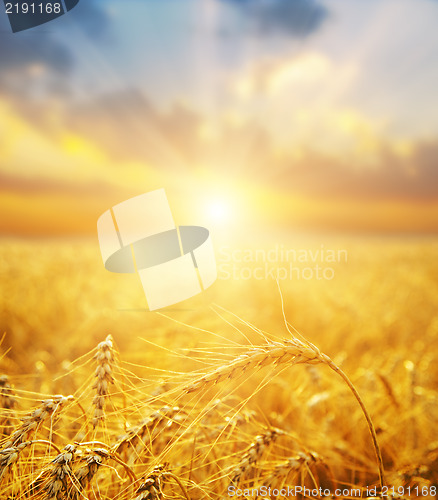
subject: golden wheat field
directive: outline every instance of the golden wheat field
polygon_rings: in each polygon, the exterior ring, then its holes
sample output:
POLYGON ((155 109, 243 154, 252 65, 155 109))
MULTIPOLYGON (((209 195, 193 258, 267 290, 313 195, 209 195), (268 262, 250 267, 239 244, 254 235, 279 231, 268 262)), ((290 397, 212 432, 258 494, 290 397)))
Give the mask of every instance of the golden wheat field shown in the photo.
MULTIPOLYGON (((1 499, 181 499, 276 498, 434 497, 438 480, 438 240, 431 238, 385 238, 348 237, 326 243, 326 247, 344 248, 349 257, 333 264, 333 279, 248 279, 238 270, 234 277, 224 272, 210 290, 184 303, 158 312, 147 312, 137 276, 111 274, 104 269, 96 240, 2 240, 0 250, 2 356, 0 386, 1 425, 0 490, 1 499)), ((248 268, 257 267, 259 261, 246 263, 248 268)))

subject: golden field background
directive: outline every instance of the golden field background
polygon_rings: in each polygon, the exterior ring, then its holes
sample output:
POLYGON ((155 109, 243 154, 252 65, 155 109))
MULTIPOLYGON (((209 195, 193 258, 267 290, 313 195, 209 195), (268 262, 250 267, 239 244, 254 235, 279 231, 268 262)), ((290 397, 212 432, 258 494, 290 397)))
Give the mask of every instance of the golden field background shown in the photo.
MULTIPOLYGON (((1 372, 7 375, 15 403, 8 407, 6 389, 2 388, 4 439, 40 401, 56 394, 73 395, 86 413, 85 422, 73 400, 33 431, 26 439, 46 439, 61 449, 69 443, 97 441, 111 450, 125 432, 164 407, 179 407, 176 415, 166 416, 166 426, 155 422, 133 459, 126 450, 119 455, 133 469, 138 482, 132 487, 122 466, 101 466, 82 494, 87 498, 151 498, 135 491, 146 476, 162 463, 185 485, 186 493, 168 477, 164 492, 172 498, 228 498, 226 489, 237 466, 257 436, 276 428, 284 432, 264 450, 239 483, 242 488, 261 486, 287 458, 307 456, 300 466, 276 478, 276 484, 339 487, 364 487, 378 484, 377 468, 369 432, 359 407, 345 384, 326 365, 266 366, 193 394, 183 391, 191 381, 256 346, 290 337, 283 320, 279 288, 274 280, 219 280, 206 293, 160 312, 147 312, 137 276, 107 273, 102 264, 97 241, 85 239, 45 240, 2 240, 0 253, 2 353, 1 372), (96 366, 95 347, 110 334, 118 352, 113 370, 114 378, 102 423, 93 429, 93 383, 96 366)), ((437 406, 438 267, 436 238, 346 236, 323 240, 326 247, 347 249, 348 261, 334 264, 335 275, 332 280, 285 280, 279 282, 287 321, 345 371, 361 395, 377 429, 388 485, 427 488, 437 484, 438 463, 437 406)), ((0 489, 3 498, 51 498, 44 486, 30 494, 26 488, 40 475, 49 474, 57 451, 43 445, 24 450, 20 459, 4 472, 0 489)), ((316 242, 302 242, 300 248, 312 248, 316 242)))

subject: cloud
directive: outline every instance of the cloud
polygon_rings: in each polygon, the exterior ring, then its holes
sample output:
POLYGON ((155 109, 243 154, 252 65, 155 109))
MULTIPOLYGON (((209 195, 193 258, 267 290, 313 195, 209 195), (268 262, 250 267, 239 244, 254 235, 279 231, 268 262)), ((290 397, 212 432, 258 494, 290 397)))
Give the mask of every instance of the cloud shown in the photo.
POLYGON ((19 33, 12 33, 7 16, 0 14, 0 90, 5 93, 25 99, 35 92, 45 94, 49 96, 54 95, 65 94, 69 92, 69 80, 75 67, 75 62, 73 52, 69 46, 71 42, 65 34, 70 22, 76 25, 95 40, 105 40, 109 32, 110 18, 108 11, 92 0, 83 0, 73 9, 64 15, 50 22, 50 31, 47 24, 19 33))
POLYGON ((301 144, 291 143, 282 156, 277 154, 274 138, 261 124, 249 118, 235 121, 222 117, 212 120, 187 106, 176 105, 165 113, 160 112, 140 93, 132 91, 107 97, 78 109, 72 110, 69 126, 121 160, 133 160, 152 164, 157 169, 169 172, 195 172, 199 165, 207 165, 210 170, 226 177, 238 175, 283 190, 315 197, 354 199, 389 199, 419 201, 428 200, 438 201, 438 139, 429 141, 412 140, 404 143, 387 138, 382 130, 354 111, 338 113, 336 122, 332 115, 325 124, 326 130, 333 128, 332 140, 337 139, 338 148, 317 149, 318 144, 313 141, 301 144))
POLYGON ((89 36, 92 37, 94 42, 99 41, 108 41, 112 36, 111 26, 112 18, 110 8, 111 7, 103 5, 96 1, 90 0, 82 0, 71 12, 68 19, 89 36))
POLYGON ((106 95, 70 109, 66 122, 66 128, 93 141, 118 161, 137 161, 154 165, 158 169, 169 172, 180 172, 189 171, 203 165, 209 165, 212 169, 221 168, 225 165, 234 166, 251 161, 253 166, 259 166, 264 154, 269 150, 267 133, 256 124, 242 124, 236 126, 221 120, 213 120, 213 127, 208 122, 208 117, 186 105, 175 102, 166 113, 159 110, 140 92, 132 89, 106 95))
MULTIPOLYGON (((98 181, 94 180, 86 184, 73 183, 67 180, 53 179, 38 177, 26 177, 0 172, 0 184, 1 188, 0 193, 4 191, 28 195, 31 195, 36 193, 48 195, 56 195, 60 196, 64 195, 105 196, 110 195, 115 193, 119 194, 124 189, 119 186, 116 187, 105 180, 98 181)), ((125 190, 128 195, 129 190, 125 190)))
POLYGON ((35 175, 66 178, 72 183, 78 174, 78 183, 93 182, 108 176, 108 182, 127 185, 142 172, 151 179, 154 171, 165 176, 181 175, 196 178, 199 167, 226 179, 238 178, 247 179, 295 195, 302 195, 311 198, 426 201, 438 201, 438 139, 423 141, 416 139, 397 141, 386 135, 385 129, 354 110, 338 110, 327 115, 320 114, 312 118, 309 129, 299 130, 300 123, 289 118, 289 127, 294 124, 294 136, 282 145, 266 123, 244 114, 209 116, 187 105, 177 104, 162 112, 141 91, 127 90, 93 98, 83 104, 66 107, 58 118, 57 128, 50 127, 50 109, 18 118, 12 112, 3 114, 2 127, 10 133, 4 137, 3 163, 0 170, 26 175, 30 164, 35 175), (119 173, 118 165, 137 165, 135 175, 125 176, 119 173), (15 156, 9 157, 14 142, 15 156), (62 169, 52 169, 52 165, 62 165, 62 169), (15 142, 10 138, 14 131, 16 138, 15 142))
POLYGON ((299 38, 304 38, 318 30, 329 14, 328 10, 316 0, 221 0, 229 3, 240 9, 241 13, 246 16, 252 29, 259 35, 263 35, 282 34, 299 38))
POLYGON ((438 138, 430 141, 420 141, 411 145, 411 153, 402 155, 393 144, 382 141, 376 154, 377 162, 372 168, 355 165, 342 158, 326 155, 309 150, 305 151, 298 161, 291 157, 283 159, 283 166, 277 165, 277 172, 283 172, 272 179, 277 186, 288 187, 292 192, 302 195, 325 199, 368 200, 394 200, 410 202, 438 202, 438 138))
MULTIPOLYGON (((427 141, 393 142, 373 135, 375 162, 372 166, 354 162, 341 150, 329 153, 315 150, 314 145, 308 144, 296 155, 293 144, 280 155, 271 135, 256 120, 222 116, 210 117, 183 105, 175 105, 164 113, 139 92, 129 91, 88 102, 81 107, 71 107, 55 132, 18 117, 11 111, 1 114, 0 128, 9 132, 0 138, 0 202, 3 212, 9 214, 0 229, 14 232, 95 230, 95 219, 108 200, 121 200, 155 187, 165 186, 181 193, 195 192, 203 181, 219 186, 228 197, 233 186, 245 186, 240 195, 248 195, 255 211, 260 210, 260 216, 269 216, 262 194, 267 193, 266 203, 272 208, 272 218, 289 222, 297 215, 294 200, 300 201, 298 218, 306 225, 353 228, 365 218, 368 230, 383 226, 390 228, 436 230, 436 223, 432 218, 438 207, 438 138, 427 141), (380 211, 387 210, 388 205, 392 207, 382 220, 380 211), (430 215, 428 211, 433 204, 435 212, 430 215)), ((364 126, 354 115, 347 120, 347 125, 364 126)))
POLYGON ((68 47, 66 45, 54 42, 50 34, 39 28, 35 28, 20 34, 13 34, 6 16, 0 16, 0 42, 2 49, 0 52, 0 66, 2 70, 0 74, 0 78, 3 79, 6 72, 12 69, 27 67, 40 64, 49 68, 53 71, 60 74, 68 70, 72 62, 68 47))
POLYGON ((293 88, 295 93, 303 90, 307 91, 310 85, 320 84, 327 81, 328 77, 332 76, 334 72, 334 67, 332 63, 325 55, 315 52, 313 53, 307 53, 290 58, 282 59, 263 59, 255 63, 241 74, 234 78, 232 88, 239 97, 248 98, 253 97, 258 95, 270 97, 286 90, 287 91, 293 88))

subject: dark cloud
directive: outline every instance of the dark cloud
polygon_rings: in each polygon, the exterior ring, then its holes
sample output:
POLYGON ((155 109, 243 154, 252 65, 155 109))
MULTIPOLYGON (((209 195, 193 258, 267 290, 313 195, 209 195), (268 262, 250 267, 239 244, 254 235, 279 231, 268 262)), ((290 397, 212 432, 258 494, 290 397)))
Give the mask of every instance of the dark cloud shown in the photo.
POLYGON ((108 40, 110 17, 106 10, 97 3, 90 0, 82 0, 74 9, 59 18, 37 27, 18 33, 12 33, 8 18, 4 13, 0 13, 0 89, 5 93, 24 99, 33 93, 56 95, 68 93, 69 85, 69 78, 74 68, 74 56, 69 45, 74 42, 59 34, 63 22, 65 29, 74 24, 95 40, 108 40))
POLYGON ((237 7, 249 22, 248 26, 253 29, 260 35, 266 35, 280 33, 300 38, 305 37, 316 31, 322 24, 329 15, 328 9, 316 0, 221 0, 237 7))
POLYGON ((28 66, 34 64, 42 64, 48 67, 53 71, 60 74, 69 69, 72 61, 69 50, 65 45, 54 42, 50 34, 40 27, 24 32, 16 34, 12 33, 7 16, 3 14, 0 17, 0 68, 1 66, 0 79, 9 69, 16 69, 28 66))

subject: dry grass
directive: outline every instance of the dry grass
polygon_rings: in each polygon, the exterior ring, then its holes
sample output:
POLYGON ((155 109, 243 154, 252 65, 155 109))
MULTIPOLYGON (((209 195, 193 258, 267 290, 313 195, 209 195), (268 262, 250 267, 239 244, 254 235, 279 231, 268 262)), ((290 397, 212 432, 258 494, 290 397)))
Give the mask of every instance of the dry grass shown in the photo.
POLYGON ((438 308, 436 242, 367 242, 366 252, 352 240, 348 252, 357 260, 348 269, 338 268, 336 279, 329 283, 282 283, 286 318, 313 342, 303 340, 284 320, 276 284, 247 282, 218 282, 214 290, 195 301, 193 309, 153 314, 144 312, 141 293, 135 281, 101 271, 99 257, 92 244, 75 246, 15 243, 4 244, 0 253, 0 268, 3 272, 2 319, 6 335, 2 343, 0 394, 2 439, 0 443, 0 499, 211 499, 227 499, 229 486, 254 491, 262 486, 276 488, 295 485, 327 489, 361 488, 365 496, 367 487, 411 487, 411 497, 419 496, 416 489, 435 487, 438 480, 437 392, 438 380, 438 308), (47 283, 45 298, 37 290, 43 276, 47 283), (18 262, 32 262, 24 274, 18 262), (232 313, 255 321, 257 329, 232 313), (230 313, 205 301, 224 304, 230 313))

